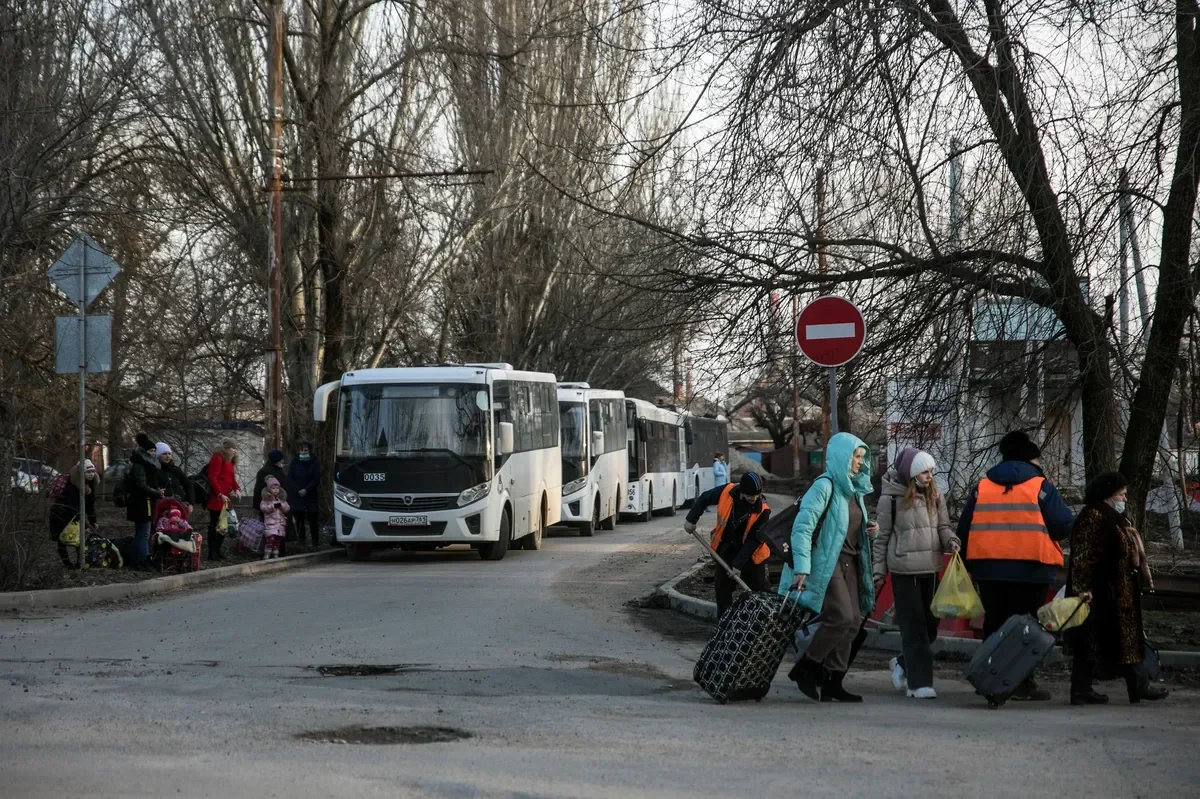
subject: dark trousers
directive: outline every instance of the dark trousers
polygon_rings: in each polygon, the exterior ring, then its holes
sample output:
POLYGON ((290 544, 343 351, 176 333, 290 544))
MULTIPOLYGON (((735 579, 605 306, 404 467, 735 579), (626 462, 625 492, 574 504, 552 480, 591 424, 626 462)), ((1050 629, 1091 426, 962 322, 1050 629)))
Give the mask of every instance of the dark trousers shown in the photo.
POLYGON ((985 611, 983 626, 984 637, 987 638, 1000 629, 1008 618, 1015 615, 1036 615, 1039 608, 1047 603, 1048 584, 1008 581, 981 580, 978 584, 979 595, 985 611))
MULTIPOLYGON (((734 592, 737 587, 737 582, 718 566, 714 578, 714 586, 719 618, 727 611, 732 604, 734 592)), ((768 579, 768 568, 765 562, 761 564, 748 564, 741 569, 740 573, 743 580, 752 591, 766 591, 768 579)))
MULTIPOLYGON (((1081 647, 1075 645, 1071 670, 1071 696, 1085 695, 1091 690, 1095 677, 1095 663, 1081 647)), ((1140 694, 1149 681, 1140 664, 1124 664, 1119 667, 1120 675, 1125 679, 1128 696, 1132 699, 1140 694)))
POLYGON ((897 658, 906 675, 909 689, 932 687, 933 679, 933 661, 931 645, 936 638, 939 620, 934 616, 930 608, 937 585, 936 574, 910 575, 892 573, 891 578, 894 597, 895 620, 899 627, 902 641, 902 654, 897 658))
POLYGON ((318 546, 320 536, 319 511, 299 510, 291 514, 297 534, 298 543, 302 545, 306 542, 306 526, 311 534, 311 540, 314 547, 318 546))
POLYGON ((217 557, 221 557, 221 553, 224 536, 217 531, 217 527, 221 512, 209 510, 207 545, 209 558, 217 557))

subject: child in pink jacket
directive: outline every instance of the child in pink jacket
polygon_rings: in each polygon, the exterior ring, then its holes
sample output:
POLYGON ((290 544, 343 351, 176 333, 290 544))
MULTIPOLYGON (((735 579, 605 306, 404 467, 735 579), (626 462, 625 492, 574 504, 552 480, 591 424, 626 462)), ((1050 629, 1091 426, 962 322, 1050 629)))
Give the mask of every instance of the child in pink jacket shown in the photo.
POLYGON ((290 510, 287 500, 287 495, 277 478, 268 476, 260 505, 265 528, 266 541, 263 559, 278 558, 280 546, 286 536, 288 515, 290 510))

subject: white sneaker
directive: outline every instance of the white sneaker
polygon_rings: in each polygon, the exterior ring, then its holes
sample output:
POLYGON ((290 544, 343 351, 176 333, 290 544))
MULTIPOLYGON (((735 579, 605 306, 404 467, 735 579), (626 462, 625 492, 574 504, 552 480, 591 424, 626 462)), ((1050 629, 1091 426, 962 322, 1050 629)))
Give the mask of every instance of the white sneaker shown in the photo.
POLYGON ((936 691, 931 687, 922 687, 915 689, 908 689, 906 693, 908 698, 927 699, 936 699, 937 697, 936 691))
POLYGON ((892 684, 896 690, 905 690, 906 686, 906 677, 905 670, 898 664, 898 657, 892 657, 889 662, 892 684))

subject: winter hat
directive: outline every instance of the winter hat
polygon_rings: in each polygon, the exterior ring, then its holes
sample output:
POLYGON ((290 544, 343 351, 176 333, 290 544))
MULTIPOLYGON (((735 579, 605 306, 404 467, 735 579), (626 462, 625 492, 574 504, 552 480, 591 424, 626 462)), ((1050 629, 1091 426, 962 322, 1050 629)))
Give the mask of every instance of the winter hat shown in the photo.
POLYGON ((1006 434, 1000 441, 998 447, 1003 461, 1019 461, 1030 462, 1040 458, 1041 454, 1040 448, 1029 437, 1024 431, 1013 431, 1006 434))
POLYGON ((163 442, 158 442, 154 448, 156 456, 160 458, 164 455, 173 454, 169 445, 163 442))
POLYGON ((93 473, 97 471, 97 470, 94 464, 91 460, 85 460, 84 465, 84 469, 85 473, 93 473))
POLYGON ((762 482, 760 477, 756 474, 752 472, 746 472, 741 478, 739 482, 739 489, 743 494, 756 495, 761 494, 762 490, 762 482))
POLYGON ((933 471, 936 467, 936 462, 932 455, 924 451, 919 450, 912 459, 909 469, 908 475, 909 479, 914 479, 919 475, 927 471, 933 471))
POLYGON ((1127 486, 1127 481, 1121 473, 1113 471, 1101 474, 1092 480, 1086 487, 1084 496, 1085 504, 1094 507, 1098 507, 1115 494, 1127 486))
POLYGON ((281 485, 280 481, 274 476, 269 476, 266 480, 266 487, 273 487, 281 485))
POLYGON ((278 463, 284 459, 284 452, 278 449, 273 449, 268 454, 268 462, 273 464, 278 463))
POLYGON ((155 450, 155 444, 144 432, 140 432, 135 435, 135 440, 138 446, 148 453, 155 450))

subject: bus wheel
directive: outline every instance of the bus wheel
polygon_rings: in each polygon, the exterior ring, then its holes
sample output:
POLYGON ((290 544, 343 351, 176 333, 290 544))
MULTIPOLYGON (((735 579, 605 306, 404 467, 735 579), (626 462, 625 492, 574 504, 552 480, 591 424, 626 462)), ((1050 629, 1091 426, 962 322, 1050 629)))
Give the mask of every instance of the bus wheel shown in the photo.
POLYGON ((500 527, 498 541, 481 543, 478 550, 481 558, 485 560, 496 561, 503 559, 509 547, 511 536, 511 520, 507 507, 503 512, 500 527))
POLYGON ((370 545, 361 543, 350 543, 348 549, 349 559, 354 562, 364 562, 369 560, 371 555, 371 549, 370 545))
POLYGON ((539 522, 537 527, 529 534, 523 537, 520 541, 522 549, 529 551, 536 551, 541 549, 544 529, 545 525, 544 511, 539 513, 539 522))
POLYGON ((645 522, 651 521, 653 516, 653 488, 651 487, 648 493, 648 498, 647 507, 644 513, 640 515, 640 521, 645 522))
POLYGON ((601 527, 600 516, 600 499, 598 495, 594 500, 592 517, 590 521, 583 524, 580 528, 580 537, 592 537, 597 529, 601 527))
POLYGON ((672 498, 670 506, 664 510, 663 515, 668 517, 672 517, 676 516, 677 510, 677 485, 673 484, 672 493, 672 498))
POLYGON ((601 522, 601 529, 608 531, 615 530, 619 521, 620 511, 620 500, 624 493, 618 488, 613 507, 613 514, 601 522))

